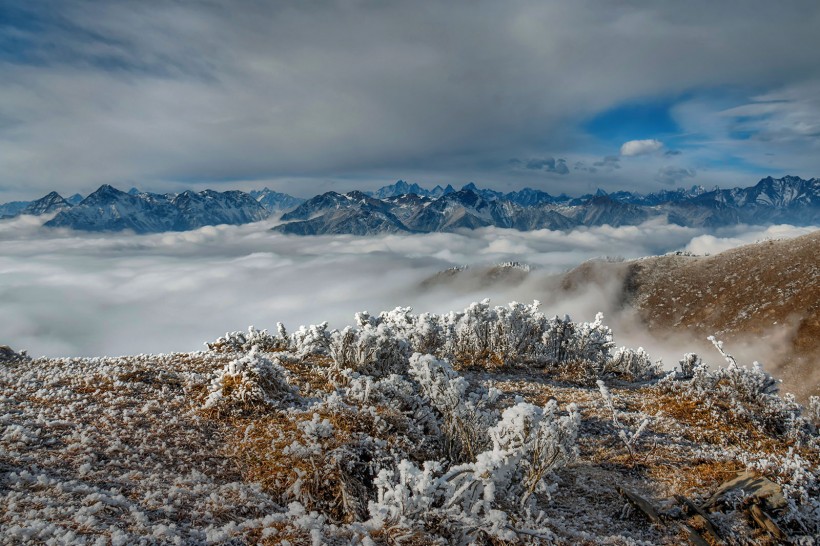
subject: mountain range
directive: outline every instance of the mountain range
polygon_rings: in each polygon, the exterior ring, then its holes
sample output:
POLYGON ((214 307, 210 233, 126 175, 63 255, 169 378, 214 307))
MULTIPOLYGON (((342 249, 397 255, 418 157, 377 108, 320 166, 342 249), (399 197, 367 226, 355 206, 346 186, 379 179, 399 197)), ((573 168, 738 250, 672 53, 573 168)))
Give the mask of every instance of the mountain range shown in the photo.
POLYGON ((438 196, 420 193, 398 193, 407 186, 402 181, 371 194, 356 191, 343 194, 328 192, 310 199, 282 216, 284 223, 272 229, 283 233, 305 235, 333 234, 426 233, 492 226, 526 231, 537 229, 566 230, 581 226, 613 226, 636 225, 655 217, 664 217, 671 223, 693 227, 718 227, 743 223, 750 224, 788 223, 798 225, 812 225, 820 222, 820 180, 787 176, 779 179, 765 178, 752 187, 708 190, 700 186, 645 195, 625 191, 609 194, 603 191, 574 198, 564 195, 554 196, 542 191, 528 188, 507 194, 488 189, 480 189, 471 183, 456 191, 441 190, 438 196))
POLYGON ((777 179, 768 176, 752 187, 708 190, 701 186, 644 194, 622 191, 607 193, 602 190, 578 197, 554 196, 541 190, 529 188, 507 193, 479 188, 472 182, 457 190, 450 185, 429 190, 402 180, 373 192, 354 191, 343 194, 331 191, 306 200, 267 189, 252 192, 207 190, 199 192, 187 191, 177 194, 144 193, 134 187, 126 193, 106 184, 85 198, 76 194, 66 200, 55 191, 33 202, 19 201, 0 205, 0 219, 22 214, 35 215, 55 214, 44 226, 90 231, 118 231, 128 229, 141 233, 190 230, 209 225, 228 224, 237 225, 262 220, 275 213, 282 213, 282 223, 271 229, 281 233, 297 235, 411 233, 443 232, 492 226, 526 231, 538 229, 567 230, 582 226, 613 226, 636 225, 652 218, 661 217, 674 224, 693 227, 718 227, 743 223, 811 225, 820 223, 820 179, 787 176, 777 179))

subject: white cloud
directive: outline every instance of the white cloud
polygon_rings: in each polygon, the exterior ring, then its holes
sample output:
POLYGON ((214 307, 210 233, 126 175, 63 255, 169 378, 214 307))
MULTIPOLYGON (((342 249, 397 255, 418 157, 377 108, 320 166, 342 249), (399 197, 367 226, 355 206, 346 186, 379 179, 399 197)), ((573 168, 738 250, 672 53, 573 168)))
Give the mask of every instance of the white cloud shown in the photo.
POLYGON ((621 147, 620 152, 622 156, 634 156, 650 154, 659 150, 663 147, 663 143, 661 141, 654 139, 647 139, 645 140, 633 140, 625 142, 621 147))
POLYGON ((722 235, 705 234, 694 238, 686 245, 685 250, 702 255, 719 253, 729 249, 769 239, 787 239, 807 234, 817 230, 817 227, 797 227, 789 225, 779 225, 766 227, 745 227, 736 229, 734 233, 729 233, 722 235))
MULTIPOLYGON (((495 304, 539 299, 547 312, 588 320, 599 310, 614 314, 620 307, 610 286, 564 298, 555 288, 553 276, 588 259, 607 255, 631 258, 685 248, 700 249, 709 244, 703 231, 654 221, 640 226, 588 228, 567 232, 541 230, 528 232, 490 228, 466 233, 364 237, 286 237, 268 231, 269 223, 210 227, 190 232, 137 236, 117 234, 81 234, 63 230, 43 232, 27 218, 0 222, 0 343, 38 355, 93 355, 196 350, 225 332, 248 327, 273 328, 279 320, 292 330, 300 325, 329 321, 334 328, 349 324, 355 312, 365 310, 373 312, 410 305, 418 311, 445 312, 489 296, 495 304), (522 284, 493 284, 467 274, 462 281, 437 288, 422 288, 422 281, 449 267, 463 265, 480 266, 518 260, 536 267, 522 284)), ((784 237, 789 232, 755 231, 745 236, 746 227, 716 232, 724 247, 772 232, 784 237)), ((645 331, 615 324, 619 342, 648 346, 645 331)))

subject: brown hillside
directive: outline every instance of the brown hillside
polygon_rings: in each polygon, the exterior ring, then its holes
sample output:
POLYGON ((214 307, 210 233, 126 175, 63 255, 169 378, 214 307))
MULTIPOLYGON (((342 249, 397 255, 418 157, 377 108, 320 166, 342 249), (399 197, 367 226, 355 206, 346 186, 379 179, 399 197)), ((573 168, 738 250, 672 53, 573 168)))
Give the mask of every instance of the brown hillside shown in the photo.
POLYGON ((820 231, 794 239, 760 242, 706 257, 680 256, 661 256, 618 264, 585 264, 564 277, 564 288, 573 289, 586 282, 602 282, 615 276, 623 279, 622 297, 624 303, 636 309, 643 320, 656 335, 689 333, 700 339, 713 334, 724 341, 738 345, 768 346, 768 353, 759 357, 766 367, 784 379, 784 387, 802 395, 817 394, 820 380, 820 251, 820 231))

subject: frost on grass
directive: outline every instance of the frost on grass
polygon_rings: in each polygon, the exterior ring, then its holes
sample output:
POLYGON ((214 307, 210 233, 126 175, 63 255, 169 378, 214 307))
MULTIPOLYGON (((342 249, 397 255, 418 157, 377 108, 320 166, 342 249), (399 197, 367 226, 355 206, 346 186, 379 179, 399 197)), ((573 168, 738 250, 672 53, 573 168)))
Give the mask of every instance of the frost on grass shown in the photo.
POLYGON ((201 544, 682 544, 693 533, 710 532, 680 497, 702 506, 721 484, 743 470, 767 477, 782 491, 783 503, 770 507, 750 492, 736 489, 710 508, 709 523, 722 541, 737 544, 772 544, 781 539, 757 525, 750 514, 769 520, 795 543, 810 544, 820 532, 820 472, 818 468, 818 402, 812 399, 805 410, 791 397, 777 394, 777 382, 758 367, 743 368, 716 342, 726 367, 709 367, 695 354, 686 354, 675 372, 665 374, 643 349, 617 348, 602 315, 586 323, 542 315, 536 303, 492 307, 485 300, 456 313, 415 315, 406 307, 374 315, 358 313, 352 326, 334 331, 326 323, 302 327, 289 334, 281 324, 274 334, 254 329, 226 334, 201 353, 90 359, 10 359, 0 364, 0 468, 0 543, 201 544), (635 506, 650 505, 654 520, 635 506))
POLYGON ((231 361, 222 369, 215 373, 208 389, 208 395, 203 407, 220 411, 250 410, 265 406, 274 406, 294 401, 298 391, 288 383, 288 373, 276 359, 271 360, 261 355, 255 344, 245 356, 231 361))

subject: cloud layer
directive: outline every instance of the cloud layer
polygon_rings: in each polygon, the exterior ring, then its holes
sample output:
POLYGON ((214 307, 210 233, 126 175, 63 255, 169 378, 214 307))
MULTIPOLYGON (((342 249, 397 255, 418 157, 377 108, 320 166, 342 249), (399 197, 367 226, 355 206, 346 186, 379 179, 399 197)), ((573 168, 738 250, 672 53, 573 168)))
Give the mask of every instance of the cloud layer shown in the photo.
MULTIPOLYGON (((355 311, 376 311, 411 305, 418 311, 447 312, 489 296, 495 304, 540 299, 546 311, 589 321, 599 309, 611 314, 617 307, 614 294, 605 287, 567 298, 556 293, 553 275, 569 269, 587 259, 605 256, 631 258, 685 248, 707 253, 762 238, 803 233, 806 228, 731 229, 713 233, 654 222, 634 227, 581 229, 571 232, 484 229, 462 234, 394 235, 375 237, 286 237, 268 231, 269 224, 209 227, 190 232, 137 236, 110 234, 79 234, 66 231, 42 231, 36 218, 26 217, 0 223, 0 343, 50 356, 121 354, 196 350, 225 332, 253 326, 272 329, 279 320, 291 328, 327 320, 336 328, 350 323, 355 311), (462 282, 424 289, 421 284, 439 271, 455 266, 470 265, 475 269, 505 261, 521 261, 536 267, 524 282, 505 283, 462 282)), ((625 326, 616 330, 620 343, 649 346, 653 343, 643 332, 625 326)))

